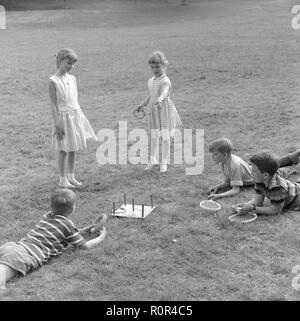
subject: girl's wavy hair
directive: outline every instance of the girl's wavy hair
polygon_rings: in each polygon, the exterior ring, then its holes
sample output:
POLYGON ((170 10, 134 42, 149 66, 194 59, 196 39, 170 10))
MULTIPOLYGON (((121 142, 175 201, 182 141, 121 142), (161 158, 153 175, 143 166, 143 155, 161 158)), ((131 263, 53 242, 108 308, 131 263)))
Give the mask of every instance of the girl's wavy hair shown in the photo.
POLYGON ((69 48, 62 48, 56 55, 56 64, 58 69, 60 62, 64 60, 65 59, 69 59, 74 63, 78 61, 78 57, 74 50, 69 48))
POLYGON ((148 64, 160 64, 164 66, 166 66, 168 65, 168 61, 164 53, 160 51, 155 51, 151 53, 148 60, 148 64))

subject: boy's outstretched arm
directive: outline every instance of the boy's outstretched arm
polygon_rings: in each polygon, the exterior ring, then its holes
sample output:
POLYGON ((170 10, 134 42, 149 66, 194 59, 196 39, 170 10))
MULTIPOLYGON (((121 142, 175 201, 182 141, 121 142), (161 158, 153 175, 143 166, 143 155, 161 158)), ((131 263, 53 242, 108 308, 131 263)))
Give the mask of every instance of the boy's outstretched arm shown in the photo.
POLYGON ((231 190, 221 193, 217 194, 215 193, 210 194, 208 197, 208 199, 210 199, 214 200, 218 198, 227 197, 239 194, 240 190, 240 187, 238 186, 233 186, 231 190))
POLYGON ((103 241, 105 239, 106 235, 106 228, 104 227, 102 227, 100 235, 92 239, 87 241, 80 246, 80 248, 85 249, 89 249, 97 245, 103 241))
POLYGON ((284 205, 284 201, 280 202, 282 203, 271 203, 271 205, 269 206, 260 207, 256 207, 256 210, 255 210, 257 214, 266 215, 278 215, 280 214, 282 210, 284 205))
POLYGON ((213 194, 217 193, 218 190, 229 187, 230 186, 228 182, 224 181, 225 182, 222 182, 209 188, 209 193, 213 193, 213 194))
POLYGON ((245 203, 241 203, 236 205, 236 206, 241 207, 240 214, 246 214, 251 211, 253 211, 254 206, 257 208, 259 206, 261 207, 263 203, 265 196, 261 194, 256 194, 254 198, 249 201, 245 203))

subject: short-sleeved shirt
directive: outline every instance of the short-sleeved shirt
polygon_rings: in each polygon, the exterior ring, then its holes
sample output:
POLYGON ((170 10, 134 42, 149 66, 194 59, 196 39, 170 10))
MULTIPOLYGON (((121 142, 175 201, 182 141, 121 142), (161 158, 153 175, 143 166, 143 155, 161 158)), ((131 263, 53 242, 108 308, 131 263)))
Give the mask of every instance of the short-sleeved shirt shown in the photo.
POLYGON ((262 183, 256 183, 254 187, 257 194, 263 195, 268 199, 269 199, 271 203, 279 203, 284 202, 283 209, 298 210, 300 209, 300 184, 292 182, 284 178, 277 173, 276 173, 270 182, 268 186, 262 183))
POLYGON ((61 254, 63 250, 67 247, 69 243, 75 246, 83 245, 85 241, 79 231, 69 219, 61 215, 49 215, 51 212, 44 215, 44 218, 23 238, 18 242, 28 250, 30 254, 36 258, 40 265, 48 261, 50 257, 56 256, 61 254))
POLYGON ((253 179, 251 166, 239 157, 235 155, 232 154, 224 164, 222 164, 222 170, 225 177, 225 182, 227 182, 230 186, 234 186, 253 185, 254 183, 254 179, 253 179))

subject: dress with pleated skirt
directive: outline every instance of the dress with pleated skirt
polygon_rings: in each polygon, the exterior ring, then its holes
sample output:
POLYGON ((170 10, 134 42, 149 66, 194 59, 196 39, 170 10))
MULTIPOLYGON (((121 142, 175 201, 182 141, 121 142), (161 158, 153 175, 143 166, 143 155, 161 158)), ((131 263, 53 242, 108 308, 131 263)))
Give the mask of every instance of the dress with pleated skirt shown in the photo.
POLYGON ((149 121, 149 130, 153 129, 157 130, 158 135, 161 136, 163 131, 165 128, 170 137, 173 137, 177 126, 182 126, 182 122, 175 106, 171 99, 170 100, 171 83, 170 79, 164 74, 159 77, 154 77, 150 78, 148 82, 148 86, 150 94, 150 100, 148 105, 149 121), (162 101, 161 105, 156 104, 157 100, 161 93, 161 85, 164 81, 169 83, 169 91, 167 97, 162 101))
POLYGON ((72 75, 67 73, 62 76, 55 74, 49 78, 54 82, 56 89, 56 104, 58 111, 58 120, 60 125, 64 132, 63 140, 58 140, 53 130, 52 141, 52 148, 57 151, 61 151, 70 152, 82 150, 87 147, 87 139, 92 139, 97 141, 97 137, 91 125, 83 113, 78 102, 78 98, 76 78, 72 75))

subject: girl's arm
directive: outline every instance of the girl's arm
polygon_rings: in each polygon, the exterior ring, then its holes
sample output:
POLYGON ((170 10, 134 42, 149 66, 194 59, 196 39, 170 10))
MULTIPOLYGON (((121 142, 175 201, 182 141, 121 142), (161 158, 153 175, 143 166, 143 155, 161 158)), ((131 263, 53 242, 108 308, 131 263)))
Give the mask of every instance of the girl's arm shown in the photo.
POLYGON ((144 106, 148 105, 149 102, 151 98, 150 96, 151 95, 147 96, 145 100, 140 104, 139 105, 138 107, 146 107, 144 106))
POLYGON ((164 99, 167 98, 169 91, 170 85, 168 81, 164 81, 161 85, 160 95, 157 99, 157 103, 160 104, 161 104, 164 99))
POLYGON ((48 87, 49 94, 50 100, 51 109, 55 127, 55 132, 57 136, 58 139, 63 139, 64 132, 63 131, 60 127, 58 117, 58 111, 56 103, 56 90, 55 85, 52 80, 51 82, 50 80, 48 87))

